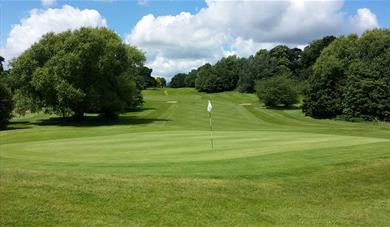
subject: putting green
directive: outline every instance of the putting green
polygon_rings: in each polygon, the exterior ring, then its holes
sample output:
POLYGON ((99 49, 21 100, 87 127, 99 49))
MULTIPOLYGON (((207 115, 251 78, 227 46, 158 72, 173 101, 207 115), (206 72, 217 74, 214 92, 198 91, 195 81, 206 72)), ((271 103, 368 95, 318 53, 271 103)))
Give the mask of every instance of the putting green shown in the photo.
POLYGON ((96 163, 133 163, 207 161, 230 159, 257 156, 273 153, 284 152, 304 151, 319 148, 329 149, 382 142, 389 142, 385 139, 351 136, 332 135, 309 133, 271 132, 241 131, 215 131, 213 137, 215 149, 211 150, 210 137, 210 131, 169 131, 164 133, 154 132, 120 134, 113 136, 100 136, 64 139, 58 139, 32 142, 7 144, 3 146, 2 157, 26 160, 53 162, 96 163))

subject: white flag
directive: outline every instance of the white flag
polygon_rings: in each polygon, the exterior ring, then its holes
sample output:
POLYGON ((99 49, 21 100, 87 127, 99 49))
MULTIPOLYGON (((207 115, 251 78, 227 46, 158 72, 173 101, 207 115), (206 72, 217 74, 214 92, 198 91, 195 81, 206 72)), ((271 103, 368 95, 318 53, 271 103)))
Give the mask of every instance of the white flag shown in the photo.
POLYGON ((208 100, 208 103, 207 110, 210 114, 212 110, 212 105, 210 100, 208 100))

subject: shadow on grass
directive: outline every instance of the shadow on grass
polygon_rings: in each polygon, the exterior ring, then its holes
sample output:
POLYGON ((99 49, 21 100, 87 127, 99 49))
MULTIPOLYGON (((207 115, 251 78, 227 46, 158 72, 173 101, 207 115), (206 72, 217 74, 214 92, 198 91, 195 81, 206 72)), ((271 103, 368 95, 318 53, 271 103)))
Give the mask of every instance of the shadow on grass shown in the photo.
POLYGON ((155 110, 157 109, 152 107, 148 107, 146 108, 134 109, 126 111, 130 113, 131 112, 141 112, 151 110, 155 110))
POLYGON ((31 122, 25 121, 19 121, 15 122, 9 122, 7 126, 8 127, 4 129, 0 129, 0 131, 16 130, 21 129, 27 129, 32 127, 31 124, 31 122))
POLYGON ((267 109, 280 110, 297 110, 302 108, 299 106, 286 106, 288 107, 284 106, 277 106, 275 107, 266 107, 267 109))
MULTIPOLYGON (((147 118, 133 116, 129 116, 125 114, 113 119, 104 118, 99 116, 86 116, 82 119, 79 120, 69 117, 70 118, 54 117, 30 121, 17 120, 9 122, 7 128, 3 129, 0 129, 0 131, 12 130, 25 129, 31 128, 35 125, 42 126, 62 126, 85 127, 101 126, 122 125, 132 125, 149 124, 155 122, 162 122, 171 121, 167 119, 147 118)), ((127 112, 130 113, 139 112, 151 110, 155 110, 155 108, 144 108, 142 109, 134 110, 127 112)))
POLYGON ((42 126, 48 126, 52 125, 59 126, 87 127, 100 126, 123 125, 132 125, 149 124, 154 122, 171 121, 167 119, 145 118, 141 118, 133 116, 120 116, 115 119, 110 119, 104 118, 97 116, 87 116, 80 120, 76 120, 72 118, 53 117, 48 119, 44 119, 30 123, 32 124, 42 126))

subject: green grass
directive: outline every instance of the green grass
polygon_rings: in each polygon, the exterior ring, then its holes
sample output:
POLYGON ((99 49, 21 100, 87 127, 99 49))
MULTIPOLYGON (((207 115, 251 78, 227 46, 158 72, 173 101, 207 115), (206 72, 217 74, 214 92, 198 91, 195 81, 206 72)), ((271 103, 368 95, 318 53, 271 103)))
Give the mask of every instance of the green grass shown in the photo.
POLYGON ((358 123, 330 120, 317 120, 304 116, 299 109, 267 109, 259 103, 254 95, 229 92, 214 94, 198 93, 191 89, 158 89, 144 91, 145 106, 144 110, 121 115, 119 119, 113 122, 104 121, 92 116, 82 123, 64 122, 53 116, 39 114, 13 119, 9 130, 0 132, 0 225, 6 226, 99 225, 103 226, 134 225, 149 226, 153 225, 186 226, 253 226, 263 225, 294 226, 388 226, 390 222, 390 125, 386 123, 362 122, 358 123), (209 98, 213 101, 214 151, 210 147, 206 105, 209 98))

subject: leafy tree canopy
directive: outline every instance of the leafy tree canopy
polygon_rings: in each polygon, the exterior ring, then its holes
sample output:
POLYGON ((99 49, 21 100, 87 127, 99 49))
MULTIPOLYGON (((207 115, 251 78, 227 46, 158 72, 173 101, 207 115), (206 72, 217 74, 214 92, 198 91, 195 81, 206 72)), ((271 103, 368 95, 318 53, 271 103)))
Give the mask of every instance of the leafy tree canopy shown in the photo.
POLYGON ((139 72, 137 75, 137 84, 138 88, 143 90, 144 89, 151 87, 155 87, 156 86, 156 82, 154 78, 151 75, 152 71, 153 70, 147 67, 143 66, 138 68, 139 72))
POLYGON ((243 68, 240 72, 240 78, 238 84, 238 88, 240 92, 249 92, 251 93, 255 91, 255 84, 257 80, 261 80, 269 78, 275 75, 277 71, 277 62, 270 54, 268 50, 262 49, 257 52, 255 56, 250 56, 244 64, 243 68))
POLYGON ((313 67, 313 76, 308 80, 309 85, 304 100, 303 111, 308 115, 321 118, 333 117, 342 114, 343 104, 342 105, 343 94, 347 77, 346 71, 356 51, 356 42, 358 38, 356 35, 351 35, 346 37, 344 36, 340 37, 334 41, 325 49, 317 60, 313 67))
POLYGON ((332 36, 325 36, 324 38, 317 40, 312 41, 310 44, 305 47, 302 53, 302 64, 305 68, 309 67, 314 64, 317 59, 320 55, 323 49, 326 47, 336 39, 336 37, 332 36))
POLYGON ((105 28, 82 28, 78 30, 65 32, 57 34, 48 33, 37 43, 31 47, 11 63, 11 73, 16 82, 19 95, 31 99, 29 103, 34 107, 66 116, 71 115, 82 117, 85 112, 96 113, 108 116, 113 116, 130 108, 134 108, 142 104, 142 97, 136 83, 142 69, 145 58, 144 54, 134 47, 124 44, 117 34, 105 28))
POLYGON ((204 65, 198 69, 198 72, 197 77, 195 83, 195 88, 199 91, 210 92, 214 92, 223 91, 222 87, 218 85, 220 85, 219 81, 217 81, 218 77, 212 65, 208 64, 204 65))
POLYGON ((255 91, 255 83, 257 80, 261 80, 273 77, 282 74, 287 75, 292 78, 299 79, 300 72, 302 67, 301 60, 302 51, 300 49, 296 48, 291 49, 284 45, 279 45, 268 51, 263 49, 257 52, 255 56, 252 56, 248 58, 240 74, 238 85, 238 90, 241 92, 250 92, 250 93, 255 91))
POLYGON ((236 88, 239 77, 240 72, 244 64, 245 60, 238 57, 234 55, 227 57, 223 58, 214 65, 206 64, 198 69, 197 76, 195 82, 195 88, 200 91, 209 92, 216 92, 227 91, 232 90, 236 88))
POLYGON ((292 79, 290 79, 290 75, 282 74, 265 80, 261 80, 257 81, 256 86, 256 93, 260 100, 262 100, 267 107, 276 107, 280 105, 290 106, 298 102, 298 94, 294 86, 294 83, 292 79))
POLYGON ((185 79, 185 83, 186 87, 195 87, 195 82, 198 71, 196 69, 192 69, 194 70, 191 70, 188 74, 185 79))
POLYGON ((155 79, 156 83, 156 87, 161 88, 166 87, 166 79, 162 77, 156 77, 155 79))
POLYGON ((183 73, 179 73, 175 75, 171 80, 169 85, 171 86, 169 87, 175 88, 186 87, 185 80, 187 76, 187 74, 183 73))
POLYGON ((376 29, 365 33, 360 37, 352 35, 346 37, 342 36, 333 41, 328 47, 323 50, 313 67, 313 74, 309 81, 309 85, 305 96, 303 110, 307 115, 320 118, 333 117, 339 115, 343 115, 348 119, 360 118, 365 119, 390 120, 390 29, 376 29))

